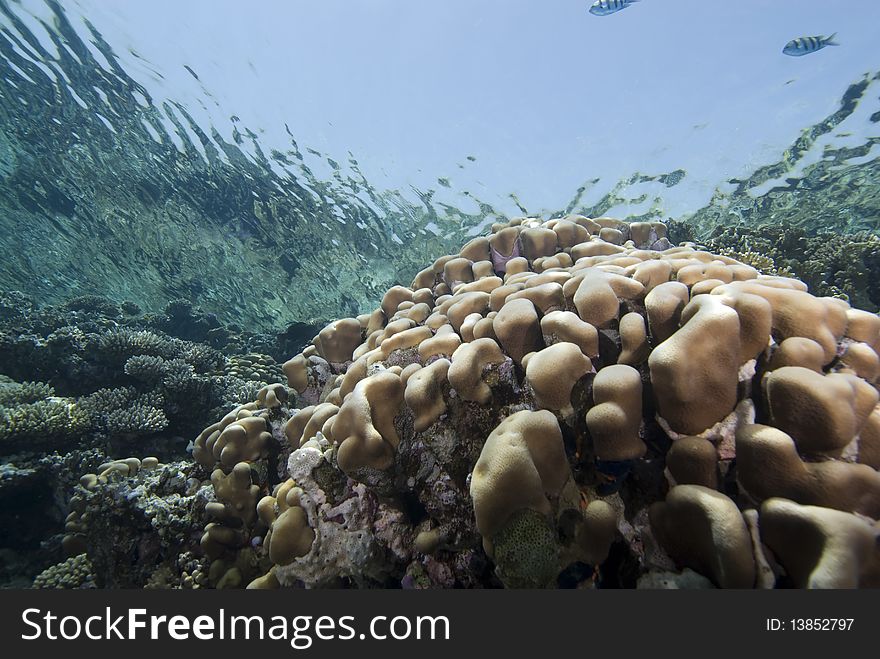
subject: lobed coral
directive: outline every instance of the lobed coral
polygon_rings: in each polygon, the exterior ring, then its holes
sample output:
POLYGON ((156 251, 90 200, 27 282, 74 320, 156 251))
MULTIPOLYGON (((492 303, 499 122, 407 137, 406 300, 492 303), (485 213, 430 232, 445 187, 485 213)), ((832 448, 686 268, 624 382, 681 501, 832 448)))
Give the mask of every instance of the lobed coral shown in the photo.
MULTIPOLYGON (((420 271, 410 286, 393 286, 372 313, 329 323, 303 351, 282 365, 290 391, 274 383, 203 431, 195 441, 194 458, 213 492, 198 553, 204 558, 195 568, 179 557, 180 583, 194 587, 475 587, 619 586, 812 587, 877 585, 880 410, 875 382, 880 364, 880 319, 839 299, 815 297, 799 279, 768 274, 729 256, 714 254, 691 243, 671 247, 663 225, 574 216, 546 221, 516 217, 420 271)), ((152 357, 134 363, 152 377, 160 377, 163 365, 152 357)), ((131 468, 127 461, 105 477, 131 468)))

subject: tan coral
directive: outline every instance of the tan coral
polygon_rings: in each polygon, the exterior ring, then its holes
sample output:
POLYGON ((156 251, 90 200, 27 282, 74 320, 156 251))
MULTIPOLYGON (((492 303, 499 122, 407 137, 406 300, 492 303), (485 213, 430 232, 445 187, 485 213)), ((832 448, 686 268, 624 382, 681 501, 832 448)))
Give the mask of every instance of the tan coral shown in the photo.
POLYGON ((537 401, 540 407, 559 412, 564 416, 574 413, 571 398, 574 387, 584 376, 592 371, 592 362, 581 351, 579 347, 573 343, 561 342, 545 348, 538 352, 530 354, 526 363, 526 378, 533 390, 537 401))
POLYGON ((237 462, 251 462, 267 456, 270 445, 274 440, 263 417, 249 416, 238 420, 224 428, 214 439, 209 437, 205 443, 205 447, 223 467, 232 468, 237 462))
POLYGON ((464 342, 471 342, 476 338, 474 335, 474 330, 478 322, 484 319, 482 315, 478 313, 472 313, 465 318, 459 330, 460 334, 464 342))
POLYGON ((691 301, 682 312, 682 327, 653 350, 648 360, 650 373, 659 413, 674 431, 689 435, 696 435, 711 427, 733 411, 737 401, 738 374, 740 363, 740 323, 736 311, 723 303, 720 297, 712 295, 701 295, 691 301))
POLYGON ((433 337, 422 342, 419 346, 419 353, 421 361, 426 364, 432 359, 438 357, 443 357, 450 358, 462 343, 460 336, 454 330, 451 325, 447 324, 439 328, 433 337))
MULTIPOLYGON (((500 230, 489 237, 490 248, 502 259, 507 259, 515 254, 518 250, 519 230, 515 228, 511 227, 500 230)), ((496 268, 500 273, 505 273, 506 269, 503 265, 500 269, 496 268)), ((496 257, 493 254, 493 261, 496 257)))
POLYGON ((523 230, 520 234, 520 239, 523 249, 523 256, 531 262, 540 257, 553 256, 557 250, 557 236, 555 232, 549 229, 536 227, 523 230))
POLYGON ((308 363, 306 358, 303 354, 299 354, 286 362, 282 365, 282 369, 288 380, 288 385, 299 393, 305 391, 309 384, 307 367, 308 363))
POLYGON ((687 484, 698 485, 713 489, 718 488, 718 456, 715 446, 709 441, 700 437, 684 437, 675 441, 667 453, 666 458, 666 465, 670 475, 676 484, 681 485, 687 484))
POLYGON ((759 520, 761 539, 788 574, 797 588, 823 589, 836 588, 880 587, 880 551, 877 546, 877 529, 854 515, 822 507, 804 506, 782 498, 772 498, 762 503, 759 520))
POLYGON ((616 245, 621 245, 625 240, 625 234, 618 229, 610 227, 603 227, 599 232, 599 238, 609 243, 616 245))
POLYGON ((641 283, 624 276, 596 269, 587 271, 583 274, 573 278, 564 285, 563 289, 567 299, 570 298, 580 317, 598 329, 610 327, 618 320, 620 304, 619 298, 629 300, 641 299, 644 295, 645 289, 641 283))
POLYGON ((401 286, 393 286, 384 295, 381 305, 381 309, 387 319, 392 317, 397 310, 399 304, 404 301, 412 301, 413 295, 413 291, 409 288, 401 286))
POLYGON ((496 312, 500 310, 506 301, 507 297, 513 293, 524 289, 524 283, 518 283, 514 284, 506 284, 493 289, 490 295, 490 309, 496 312))
MULTIPOLYGON (((762 297, 747 292, 735 291, 719 294, 722 302, 736 311, 739 318, 740 334, 740 350, 739 363, 743 364, 757 357, 767 349, 770 341, 772 324, 773 311, 770 303, 762 297)), ((718 293, 713 289, 713 295, 718 293)))
POLYGON ((651 528, 662 546, 678 564, 692 569, 711 578, 720 588, 752 588, 756 578, 755 562, 750 534, 742 515, 734 502, 717 491, 697 485, 677 485, 670 490, 665 501, 652 504, 649 510, 651 528))
POLYGON ((472 267, 473 263, 470 259, 464 258, 455 258, 445 262, 442 277, 446 284, 453 290, 456 283, 465 283, 472 282, 474 278, 472 267))
POLYGON ((583 354, 592 359, 598 357, 598 332, 595 327, 581 320, 579 316, 569 311, 555 311, 541 317, 540 326, 544 340, 548 345, 562 341, 573 343, 578 346, 583 354))
POLYGON ((678 328, 682 311, 689 301, 689 293, 687 287, 679 282, 666 282, 656 286, 645 296, 645 304, 650 334, 655 344, 660 344, 671 336, 678 328))
POLYGON ((542 334, 536 310, 532 302, 527 299, 511 300, 503 306, 494 319, 493 324, 494 331, 505 351, 517 364, 521 364, 523 356, 528 353, 540 350, 543 346, 542 334))
POLYGON ((569 214, 560 219, 570 221, 586 228, 589 234, 598 234, 601 227, 597 222, 583 215, 577 214, 569 214))
POLYGON ((637 366, 646 360, 650 352, 645 321, 642 315, 634 311, 623 316, 620 321, 619 328, 622 349, 618 359, 619 364, 637 366))
POLYGON ((213 452, 214 444, 224 429, 236 421, 253 416, 255 411, 258 407, 256 403, 249 403, 235 408, 225 415, 220 421, 205 428, 195 439, 193 449, 193 457, 196 462, 207 468, 213 469, 218 462, 213 452))
POLYGON ((690 287, 701 281, 708 280, 719 280, 726 284, 734 281, 734 271, 724 263, 718 262, 703 263, 685 266, 677 271, 676 280, 690 287))
POLYGON ((790 435, 797 445, 798 451, 805 454, 838 452, 854 439, 878 402, 878 391, 863 380, 853 375, 841 374, 824 375, 803 367, 787 366, 774 370, 765 376, 762 383, 772 424, 790 435))
POLYGON ((846 312, 840 305, 825 298, 817 298, 804 291, 772 284, 764 278, 752 281, 738 281, 712 290, 712 295, 721 295, 731 291, 749 293, 763 297, 772 307, 772 327, 775 336, 782 340, 795 336, 799 336, 812 339, 822 346, 826 365, 836 356, 837 343, 842 336, 846 326, 846 312))
POLYGON ((490 294, 485 292, 473 291, 459 295, 455 295, 451 300, 440 307, 440 312, 445 314, 453 328, 459 332, 462 323, 467 316, 473 313, 485 314, 489 309, 490 294))
POLYGON ((479 236, 471 240, 463 246, 459 252, 459 256, 474 262, 489 261, 491 257, 489 239, 483 236, 479 236))
POLYGON ((769 426, 754 424, 741 427, 736 433, 737 479, 744 489, 757 503, 774 496, 789 499, 801 504, 814 505, 862 514, 876 519, 880 517, 880 473, 866 465, 831 460, 814 463, 802 462, 792 438, 783 431, 769 426))
POLYGON ((601 565, 607 558, 612 544, 617 535, 617 515, 613 507, 603 500, 593 500, 588 504, 584 513, 584 523, 577 528, 575 542, 584 554, 579 559, 591 565, 601 565))
POLYGON ((552 230, 557 234, 557 243, 559 248, 564 249, 570 248, 589 239, 589 232, 587 228, 572 221, 563 218, 554 224, 552 230))
POLYGON ((447 408, 444 398, 444 390, 448 384, 447 375, 451 362, 447 359, 439 359, 414 373, 407 381, 405 391, 405 401, 414 414, 414 428, 417 433, 426 429, 434 423, 446 412, 447 408))
POLYGON ((484 338, 460 345, 452 356, 451 365, 448 370, 448 379, 450 384, 464 400, 485 404, 491 400, 492 391, 483 378, 486 368, 504 363, 505 357, 496 342, 488 338, 484 338))
POLYGON ((872 467, 880 471, 880 405, 871 412, 862 428, 859 436, 858 449, 858 462, 872 467))
POLYGON ((586 422, 592 439, 596 458, 605 461, 620 461, 636 459, 644 455, 646 448, 640 436, 640 429, 642 418, 642 385, 640 373, 628 365, 612 365, 599 370, 593 382, 593 393, 594 405, 586 412, 586 422))
POLYGON ((503 279, 494 275, 483 277, 470 283, 458 285, 455 289, 455 295, 459 296, 467 292, 477 292, 490 293, 503 285, 503 279))
POLYGON ((237 518, 246 525, 252 524, 256 516, 256 505, 259 498, 260 488, 252 482, 250 465, 245 462, 240 462, 235 465, 227 475, 222 469, 215 469, 210 476, 216 499, 225 506, 231 515, 237 518))
POLYGON ((506 264, 506 277, 529 271, 529 261, 524 257, 517 257, 509 260, 506 264))
POLYGON ((296 558, 304 556, 309 553, 315 538, 315 532, 309 527, 307 514, 301 506, 292 506, 279 515, 272 526, 268 550, 270 560, 277 565, 287 565, 293 562, 296 558))
POLYGON ((841 363, 852 372, 870 383, 874 382, 880 374, 880 358, 874 350, 869 344, 860 342, 848 344, 841 358, 841 363))
POLYGON ((576 264, 581 258, 603 255, 619 254, 624 252, 625 249, 617 245, 606 242, 602 240, 596 239, 581 243, 572 247, 570 253, 576 264))
POLYGON ((382 342, 377 353, 367 357, 367 364, 369 365, 375 361, 386 360, 396 351, 404 351, 409 349, 418 347, 421 343, 432 338, 433 334, 430 328, 423 326, 416 326, 395 334, 382 342))
POLYGON ((367 362, 368 356, 364 355, 356 359, 348 368, 341 381, 339 395, 342 400, 351 392, 359 381, 367 377, 367 362))
POLYGON ((332 425, 332 435, 339 444, 336 462, 347 475, 363 467, 382 470, 391 466, 400 438, 394 426, 394 420, 403 402, 404 389, 400 377, 390 372, 380 372, 359 382, 340 408, 332 425))
POLYGON ((310 406, 303 409, 292 416, 285 426, 285 433, 290 444, 293 448, 297 448, 317 434, 323 427, 326 421, 334 417, 339 409, 335 404, 325 402, 316 406, 310 406))
POLYGON ((275 383, 264 386, 260 389, 257 396, 257 402, 263 407, 270 409, 276 409, 287 403, 288 397, 287 389, 280 383, 275 383))
POLYGON ((880 316, 863 310, 849 308, 846 312, 847 326, 845 332, 846 336, 856 341, 866 343, 872 346, 875 351, 880 351, 880 316))
POLYGON ((407 318, 418 324, 423 324, 427 318, 432 314, 433 307, 425 302, 415 304, 407 310, 405 316, 407 318))
POLYGON ((472 269, 475 279, 479 280, 487 278, 493 278, 495 274, 494 271, 494 267, 491 261, 487 260, 474 262, 472 269))
POLYGON ((768 370, 774 370, 786 366, 798 366, 810 369, 818 373, 822 373, 825 356, 821 345, 811 339, 800 337, 791 337, 782 341, 773 352, 769 363, 768 370))
POLYGON ((322 357, 332 363, 343 363, 351 360, 353 351, 362 342, 362 328, 360 322, 354 318, 346 318, 331 323, 321 330, 318 336, 317 348, 322 357))
POLYGON ((556 311, 565 309, 565 300, 562 287, 559 283, 549 282, 533 287, 527 287, 520 291, 510 294, 506 299, 505 305, 513 300, 520 299, 526 299, 532 302, 541 315, 556 311))
POLYGON ((513 414, 500 423, 486 440, 472 475, 470 491, 474 504, 477 528, 484 540, 484 544, 491 556, 492 540, 514 513, 524 508, 545 515, 551 515, 551 499, 558 497, 571 474, 566 457, 561 432, 555 416, 549 411, 524 411, 513 414))
POLYGON ((627 269, 634 280, 640 282, 648 293, 661 284, 669 282, 672 270, 671 266, 666 262, 659 260, 653 260, 649 261, 643 261, 627 269))
POLYGON ((667 234, 666 225, 661 222, 634 222, 629 225, 629 234, 634 243, 639 247, 650 247, 659 240, 666 238, 667 234))
POLYGON ((690 293, 692 298, 701 294, 708 294, 726 283, 717 279, 705 279, 693 284, 690 288, 690 293))

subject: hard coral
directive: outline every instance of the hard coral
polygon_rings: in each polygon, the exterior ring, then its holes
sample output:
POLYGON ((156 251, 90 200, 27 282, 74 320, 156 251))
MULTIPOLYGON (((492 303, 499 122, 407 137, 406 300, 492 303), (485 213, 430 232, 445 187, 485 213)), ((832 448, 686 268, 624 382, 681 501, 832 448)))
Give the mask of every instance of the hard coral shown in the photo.
MULTIPOLYGON (((202 470, 213 470, 212 520, 204 532, 204 565, 188 568, 183 582, 205 586, 509 586, 690 584, 732 587, 869 585, 876 582, 877 471, 880 460, 880 410, 875 382, 880 370, 880 319, 839 299, 815 297, 802 280, 761 273, 751 265, 690 243, 670 247, 663 225, 573 216, 548 220, 516 217, 427 266, 409 285, 389 288, 373 312, 331 323, 283 367, 291 392, 274 383, 201 432, 192 455, 202 470)), ((184 356, 165 354, 151 336, 122 334, 109 340, 133 375, 166 383, 164 369, 184 356)))

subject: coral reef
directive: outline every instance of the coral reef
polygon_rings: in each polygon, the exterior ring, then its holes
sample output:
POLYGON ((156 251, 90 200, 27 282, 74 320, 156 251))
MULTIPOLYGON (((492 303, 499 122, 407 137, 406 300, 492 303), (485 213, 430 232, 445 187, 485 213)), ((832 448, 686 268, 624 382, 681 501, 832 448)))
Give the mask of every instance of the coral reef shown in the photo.
POLYGON ((51 531, 66 515, 70 489, 86 469, 95 469, 107 456, 152 453, 168 460, 184 457, 187 442, 199 429, 237 405, 255 399, 262 386, 284 380, 279 363, 273 356, 252 351, 257 345, 283 355, 296 333, 276 342, 273 336, 232 332, 186 302, 170 302, 164 314, 142 314, 135 305, 118 304, 97 296, 78 297, 56 306, 41 306, 18 292, 0 294, 0 501, 4 520, 14 524, 18 533, 5 534, 0 549, 5 552, 0 583, 17 583, 17 575, 35 574, 61 557, 60 541, 51 531), (62 464, 81 466, 72 474, 62 464), (180 337, 203 340, 197 343, 180 337))
POLYGON ((98 587, 127 588, 156 584, 163 579, 168 586, 169 575, 177 575, 176 587, 182 587, 180 574, 188 565, 184 553, 199 540, 206 520, 205 508, 215 498, 211 486, 193 475, 199 470, 190 462, 161 464, 154 458, 130 458, 101 464, 94 473, 83 474, 70 502, 63 543, 66 553, 73 556, 84 555, 87 547, 92 580, 98 587))
MULTIPOLYGON (((390 288, 372 312, 330 323, 282 367, 287 384, 272 382, 203 430, 194 441, 193 463, 160 464, 156 458, 108 460, 82 477, 71 502, 63 545, 68 554, 88 556, 96 585, 187 588, 710 587, 878 587, 880 494, 880 393, 880 318, 835 297, 814 297, 802 280, 775 274, 691 243, 670 246, 664 225, 571 215, 557 219, 514 218, 421 271, 410 285, 390 288)), ((122 361, 128 374, 157 386, 195 367, 183 357, 161 353, 155 340, 136 335, 141 352, 122 361)), ((159 401, 125 389, 99 395, 127 397, 129 409, 159 409, 159 401)), ((17 385, 10 397, 27 401, 50 392, 37 385, 17 385)), ((246 373, 271 365, 249 356, 230 368, 246 373)))
POLYGON ((866 231, 847 233, 801 227, 781 223, 770 225, 720 225, 698 238, 687 224, 677 224, 669 230, 680 240, 696 240, 708 250, 735 258, 756 268, 767 274, 796 277, 805 282, 815 295, 839 297, 862 309, 876 312, 880 306, 880 239, 875 232, 866 231))

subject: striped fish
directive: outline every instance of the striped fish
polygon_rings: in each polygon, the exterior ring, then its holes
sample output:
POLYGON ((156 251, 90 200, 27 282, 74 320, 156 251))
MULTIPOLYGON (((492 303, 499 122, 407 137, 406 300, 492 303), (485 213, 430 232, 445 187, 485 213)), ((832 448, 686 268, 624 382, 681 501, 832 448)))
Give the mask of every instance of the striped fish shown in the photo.
POLYGON ((784 47, 782 52, 787 55, 794 56, 801 56, 818 51, 826 46, 838 46, 839 44, 833 41, 835 33, 830 36, 809 36, 797 38, 790 41, 784 47))
POLYGON ((605 16, 623 9, 640 0, 597 0, 590 6, 589 13, 599 16, 605 16))

